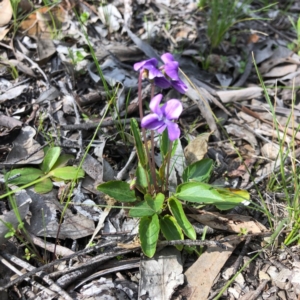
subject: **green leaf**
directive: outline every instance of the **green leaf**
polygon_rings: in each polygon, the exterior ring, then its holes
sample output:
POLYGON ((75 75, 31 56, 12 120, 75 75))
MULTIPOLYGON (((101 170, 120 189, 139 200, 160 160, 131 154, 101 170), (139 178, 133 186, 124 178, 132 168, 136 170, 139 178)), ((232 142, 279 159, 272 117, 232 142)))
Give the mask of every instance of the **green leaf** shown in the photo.
POLYGON ((153 201, 153 197, 152 199, 151 195, 147 194, 145 195, 145 199, 149 207, 158 214, 160 214, 163 207, 163 202, 164 204, 165 197, 162 193, 158 193, 153 201))
POLYGON ((146 189, 148 186, 147 174, 146 170, 142 167, 140 163, 139 163, 137 168, 136 171, 136 185, 139 187, 143 187, 141 188, 146 189))
POLYGON ((40 193, 38 194, 43 194, 47 193, 51 191, 53 187, 52 180, 51 182, 50 178, 45 178, 44 180, 36 184, 34 187, 35 192, 40 193))
POLYGON ((110 182, 103 183, 98 186, 97 189, 98 190, 108 195, 118 201, 123 202, 132 202, 136 201, 136 197, 134 191, 130 190, 130 186, 128 183, 121 181, 108 181, 110 182))
POLYGON ((151 216, 155 214, 155 210, 154 210, 148 205, 146 201, 142 201, 142 202, 136 204, 135 207, 131 208, 129 211, 129 216, 132 217, 139 217, 139 218, 147 216, 151 216))
POLYGON ((7 182, 13 184, 18 185, 23 185, 32 182, 38 178, 44 175, 44 174, 40 169, 32 168, 18 168, 20 169, 15 169, 7 173, 5 177, 7 181, 7 179, 15 175, 20 174, 20 176, 12 180, 11 180, 7 182))
POLYGON ((216 188, 217 190, 223 198, 225 203, 221 203, 215 204, 218 209, 222 210, 226 210, 234 208, 236 206, 244 201, 246 201, 250 200, 250 194, 245 190, 226 188, 216 188))
POLYGON ((175 155, 176 151, 179 141, 179 139, 177 139, 174 141, 173 142, 171 154, 171 158, 172 157, 175 155))
MULTIPOLYGON (((164 217, 160 219, 160 224, 161 230, 164 236, 167 240, 183 240, 184 238, 184 236, 180 227, 173 216, 167 215, 164 216, 164 217)), ((179 250, 181 251, 183 249, 183 245, 176 245, 175 247, 179 250)))
POLYGON ((172 214, 175 218, 178 224, 181 228, 187 237, 188 236, 190 239, 195 240, 196 238, 196 233, 194 228, 189 221, 186 216, 183 210, 182 205, 175 197, 171 197, 170 199, 169 197, 168 204, 169 208, 172 214))
POLYGON ((139 161, 144 169, 147 165, 147 157, 145 151, 144 145, 143 145, 138 124, 136 120, 137 119, 132 118, 131 121, 131 128, 134 138, 138 156, 139 160, 139 161))
POLYGON ((168 131, 169 130, 165 129, 162 134, 161 137, 161 142, 160 149, 163 161, 165 159, 169 151, 170 140, 169 139, 168 135, 168 131))
POLYGON ((69 160, 74 158, 74 156, 70 154, 61 154, 54 165, 53 168, 54 169, 58 168, 63 167, 67 164, 69 160))
POLYGON ((189 183, 184 183, 178 186, 176 190, 175 197, 182 200, 192 202, 208 204, 213 204, 221 202, 225 202, 223 198, 218 192, 215 188, 208 184, 195 182, 187 182, 189 183))
POLYGON ((61 148, 59 147, 53 147, 48 150, 45 156, 41 166, 41 170, 46 174, 49 173, 52 168, 57 161, 59 157, 61 152, 61 148))
POLYGON ((213 169, 213 161, 210 159, 203 159, 200 161, 198 161, 188 166, 184 171, 182 177, 184 182, 194 181, 201 182, 207 182, 210 177, 211 173, 213 169))
POLYGON ((71 180, 79 178, 83 178, 85 173, 84 172, 82 169, 80 169, 70 166, 66 167, 65 167, 54 169, 52 170, 49 175, 63 180, 71 180))
POLYGON ((153 216, 149 217, 145 217, 141 218, 139 226, 139 234, 141 243, 141 247, 144 254, 149 257, 151 258, 155 254, 157 242, 159 234, 160 228, 158 216, 155 213, 153 216))

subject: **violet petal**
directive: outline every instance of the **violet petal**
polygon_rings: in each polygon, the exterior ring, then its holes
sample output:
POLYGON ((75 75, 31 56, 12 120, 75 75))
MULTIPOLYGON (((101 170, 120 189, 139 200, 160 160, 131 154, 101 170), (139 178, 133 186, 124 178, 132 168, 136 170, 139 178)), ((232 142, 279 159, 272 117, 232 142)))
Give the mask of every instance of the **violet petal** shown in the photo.
POLYGON ((181 114, 183 109, 182 105, 180 101, 176 99, 172 99, 168 101, 160 108, 163 114, 166 118, 166 119, 171 120, 178 119, 181 114))
POLYGON ((143 118, 141 122, 141 126, 144 128, 152 130, 157 130, 157 128, 160 128, 163 124, 164 126, 164 122, 163 120, 159 120, 157 115, 155 114, 150 114, 144 117, 143 118))
POLYGON ((148 78, 151 80, 158 77, 159 78, 164 78, 162 72, 155 67, 151 65, 147 66, 145 64, 144 68, 148 70, 148 78))
POLYGON ((179 124, 174 123, 170 121, 166 122, 166 123, 168 130, 168 136, 171 142, 172 141, 173 141, 179 138, 180 136, 180 129, 178 125, 179 124))
POLYGON ((174 59, 173 55, 169 53, 166 53, 161 56, 162 61, 166 64, 170 62, 173 62, 174 60, 174 59))
POLYGON ((133 67, 135 71, 137 71, 141 69, 145 69, 144 68, 148 69, 147 66, 157 67, 158 62, 157 59, 153 58, 150 58, 152 59, 142 61, 134 64, 134 67, 133 67), (146 67, 143 66, 147 65, 146 66, 146 67))
POLYGON ((156 129, 156 130, 159 134, 163 133, 164 129, 165 130, 167 126, 164 122, 163 125, 156 129))
POLYGON ((179 66, 178 62, 174 61, 175 62, 172 62, 165 64, 164 68, 165 72, 168 76, 170 78, 173 80, 179 80, 179 76, 178 74, 179 70, 179 66))
POLYGON ((158 118, 162 118, 163 115, 160 107, 160 103, 162 99, 163 95, 162 94, 158 94, 152 98, 150 102, 149 106, 152 112, 156 114, 158 118))
POLYGON ((185 94, 188 88, 180 78, 179 80, 173 81, 171 83, 172 87, 176 89, 179 92, 183 94, 185 94))
POLYGON ((161 88, 165 89, 171 87, 171 83, 164 77, 156 77, 154 80, 155 85, 161 88))

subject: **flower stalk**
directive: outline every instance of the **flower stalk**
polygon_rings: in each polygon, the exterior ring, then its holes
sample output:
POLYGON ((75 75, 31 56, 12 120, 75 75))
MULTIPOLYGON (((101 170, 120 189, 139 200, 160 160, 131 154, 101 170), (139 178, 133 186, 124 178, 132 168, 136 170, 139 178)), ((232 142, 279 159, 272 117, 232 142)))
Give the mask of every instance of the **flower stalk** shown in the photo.
MULTIPOLYGON (((173 56, 169 53, 165 53, 160 57, 165 64, 158 68, 158 63, 157 59, 153 58, 139 62, 134 65, 134 70, 139 71, 138 88, 139 112, 141 120, 142 134, 146 150, 149 168, 155 193, 157 193, 163 190, 168 191, 168 183, 169 171, 172 148, 172 142, 180 137, 180 127, 174 122, 178 119, 182 111, 182 105, 180 101, 176 99, 171 99, 161 106, 160 105, 163 95, 161 94, 154 96, 155 85, 161 88, 168 88, 172 87, 181 93, 186 93, 187 87, 179 76, 179 66, 178 62, 174 60, 173 56), (168 154, 164 157, 163 168, 167 168, 167 179, 165 179, 165 170, 161 171, 160 177, 162 184, 159 188, 156 176, 154 138, 154 130, 161 134, 167 129, 169 139, 170 141, 168 154), (152 83, 151 90, 151 98, 150 105, 151 113, 145 117, 143 113, 142 92, 141 90, 142 82, 144 78, 148 79, 152 83), (146 129, 151 130, 151 149, 148 148, 147 142, 146 129)), ((147 176, 148 184, 148 193, 152 194, 151 180, 147 176)))

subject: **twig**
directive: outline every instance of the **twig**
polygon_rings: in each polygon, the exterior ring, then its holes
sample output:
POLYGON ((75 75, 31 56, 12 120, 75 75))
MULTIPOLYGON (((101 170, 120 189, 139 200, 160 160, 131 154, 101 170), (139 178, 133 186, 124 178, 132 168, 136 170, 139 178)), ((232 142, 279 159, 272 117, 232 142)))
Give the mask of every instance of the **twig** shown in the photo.
POLYGON ((268 279, 264 279, 255 290, 248 293, 240 298, 240 300, 253 300, 261 298, 259 297, 263 290, 265 289, 266 285, 269 281, 268 279))
POLYGON ((73 290, 75 290, 81 286, 85 283, 94 279, 98 277, 103 276, 107 274, 113 273, 125 270, 126 271, 130 269, 139 268, 140 264, 140 258, 136 259, 134 259, 129 262, 126 262, 126 264, 118 266, 112 268, 99 271, 93 274, 86 278, 74 287, 73 290))
MULTIPOLYGON (((45 275, 47 274, 42 271, 38 272, 37 271, 36 275, 43 279, 49 286, 49 289, 54 292, 60 295, 66 300, 72 300, 72 298, 63 290, 49 278, 45 275)), ((15 256, 8 253, 2 253, 3 256, 16 264, 23 267, 24 268, 31 271, 35 271, 37 269, 28 263, 22 260, 15 256)), ((44 289, 44 287, 40 285, 39 285, 42 290, 44 289)))
POLYGON ((262 26, 266 26, 281 37, 282 38, 289 41, 289 42, 294 43, 294 39, 287 36, 286 33, 285 33, 274 28, 274 27, 267 23, 257 19, 255 21, 262 25, 262 26))
POLYGON ((48 251, 53 253, 55 249, 56 251, 56 255, 63 257, 65 256, 74 254, 75 252, 70 250, 70 249, 60 245, 56 245, 56 247, 55 248, 55 244, 48 242, 42 239, 37 237, 29 232, 27 232, 31 239, 34 244, 48 251))
POLYGON ((51 278, 56 278, 71 272, 77 271, 87 267, 92 266, 96 264, 101 263, 114 257, 130 253, 133 251, 137 250, 141 247, 137 247, 135 248, 116 251, 115 248, 113 251, 105 253, 99 255, 94 257, 87 261, 72 267, 64 269, 65 270, 54 272, 48 275, 51 278))
POLYGON ((239 267, 241 264, 243 259, 246 254, 248 248, 252 238, 251 236, 246 238, 246 241, 238 257, 232 267, 233 268, 232 273, 232 275, 236 273, 238 271, 239 267))
MULTIPOLYGON (((64 261, 92 252, 104 247, 111 246, 116 246, 117 243, 115 241, 112 241, 101 244, 101 243, 93 247, 79 251, 78 252, 60 259, 54 261, 50 263, 43 266, 39 267, 34 270, 30 271, 1 287, 0 286, 0 291, 2 291, 12 286, 13 285, 17 284, 22 281, 26 278, 30 276, 35 275, 37 272, 42 271, 58 264, 59 264, 64 261)), ((0 255, 5 256, 1 250, 0 255)))
POLYGON ((158 246, 162 247, 169 246, 179 245, 196 246, 218 247, 226 250, 227 249, 228 249, 226 245, 222 244, 222 242, 217 241, 199 240, 190 240, 186 239, 188 240, 178 240, 166 241, 162 241, 158 242, 158 246))
MULTIPOLYGON (((61 125, 57 127, 61 130, 87 130, 94 129, 98 127, 99 121, 95 121, 95 124, 94 122, 92 123, 74 124, 70 125, 61 125)), ((108 121, 103 121, 100 126, 101 127, 106 127, 115 125, 117 121, 115 120, 106 120, 108 121)), ((128 119, 124 119, 118 120, 124 124, 130 124, 130 118, 126 118, 128 119)), ((140 122, 140 119, 138 118, 134 118, 138 121, 136 122, 140 122)))
POLYGON ((124 180, 128 173, 127 174, 128 170, 132 167, 134 161, 136 160, 137 154, 135 149, 133 149, 128 159, 126 164, 123 168, 123 169, 119 171, 116 177, 116 180, 124 180))
MULTIPOLYGON (((37 288, 41 290, 42 291, 44 291, 49 295, 55 296, 56 294, 56 293, 47 288, 43 286, 39 283, 33 280, 34 279, 25 278, 25 281, 29 282, 32 286, 37 288)), ((8 267, 10 269, 16 274, 20 276, 24 274, 19 270, 16 268, 10 263, 0 255, 0 259, 1 263, 8 267)))

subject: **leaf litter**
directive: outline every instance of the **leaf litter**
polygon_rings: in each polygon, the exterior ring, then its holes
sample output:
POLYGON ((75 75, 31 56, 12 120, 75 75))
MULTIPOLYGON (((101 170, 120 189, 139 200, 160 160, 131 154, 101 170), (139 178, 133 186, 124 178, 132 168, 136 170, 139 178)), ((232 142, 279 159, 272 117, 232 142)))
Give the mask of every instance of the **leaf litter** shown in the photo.
MULTIPOLYGON (((12 16, 12 8, 9 1, 2 1, 1 33, 0 140, 1 194, 7 193, 9 189, 19 189, 21 185, 13 186, 6 177, 7 172, 21 168, 37 168, 43 161, 49 146, 61 148, 63 154, 73 156, 67 165, 84 170, 84 178, 69 182, 75 175, 66 176, 58 171, 53 173, 50 193, 35 193, 33 188, 22 189, 14 194, 16 206, 6 197, 1 204, 1 263, 5 259, 42 278, 41 267, 46 273, 46 286, 39 285, 37 290, 30 289, 34 281, 15 288, 27 298, 40 297, 51 300, 57 292, 61 299, 100 299, 108 294, 111 299, 145 299, 217 299, 219 293, 225 299, 267 299, 278 296, 282 299, 297 299, 300 293, 299 249, 297 245, 280 246, 289 224, 281 222, 287 218, 287 203, 282 200, 282 190, 270 189, 268 178, 277 173, 283 162, 284 171, 277 179, 291 176, 290 165, 298 159, 299 123, 298 83, 300 58, 295 49, 297 37, 290 25, 283 29, 271 20, 276 17, 287 18, 279 12, 284 9, 294 18, 299 10, 296 3, 286 8, 282 2, 260 13, 264 21, 256 20, 252 12, 258 5, 254 0, 247 15, 255 19, 234 24, 218 48, 212 49, 205 31, 207 11, 199 9, 196 1, 158 1, 114 2, 107 5, 92 4, 82 1, 66 1, 46 7, 24 1, 22 22, 12 16), (209 206, 191 207, 187 215, 194 226, 205 225, 198 232, 198 256, 189 249, 188 240, 183 253, 170 246, 162 246, 153 258, 139 257, 140 245, 137 236, 138 221, 127 213, 129 208, 108 198, 97 188, 100 183, 116 179, 129 182, 135 174, 136 162, 128 120, 137 117, 137 75, 133 68, 134 63, 153 57, 160 60, 160 54, 165 52, 174 53, 182 71, 188 76, 181 79, 189 88, 182 100, 184 112, 178 122, 184 133, 172 161, 174 167, 170 173, 170 190, 175 192, 186 165, 196 163, 204 157, 213 158, 214 164, 210 180, 225 196, 229 189, 234 193, 242 193, 241 187, 250 191, 251 199, 243 205, 221 213, 209 206), (266 87, 267 97, 255 71, 253 59, 266 87), (25 264, 25 247, 35 255, 25 264), (276 238, 271 236, 271 224, 281 232, 276 238), (100 119, 104 118, 91 145, 89 145, 100 119), (101 74, 92 58, 94 54, 99 63, 101 74), (270 215, 258 209, 266 205, 270 215), (19 238, 28 233, 25 245, 19 238), (113 111, 107 104, 114 98, 113 111), (59 260, 65 247, 65 260, 59 260), (265 247, 270 240, 275 244, 265 247), (89 152, 83 157, 87 145, 89 152), (223 241, 224 250, 218 241, 223 241), (73 285, 82 279, 82 284, 73 285), (263 204, 259 192, 265 200, 263 204)), ((7 263, 1 279, 1 294, 6 295, 4 289, 22 281, 21 272, 17 280, 13 275, 15 269, 7 263)), ((144 83, 143 97, 149 101, 150 95, 149 84, 144 83)), ((171 91, 165 94, 167 100, 178 96, 177 92, 171 91)), ((160 167, 159 155, 156 155, 156 165, 160 167)), ((51 170, 52 163, 48 162, 48 168, 45 173, 51 170)), ((15 183, 21 174, 16 173, 15 183)))

